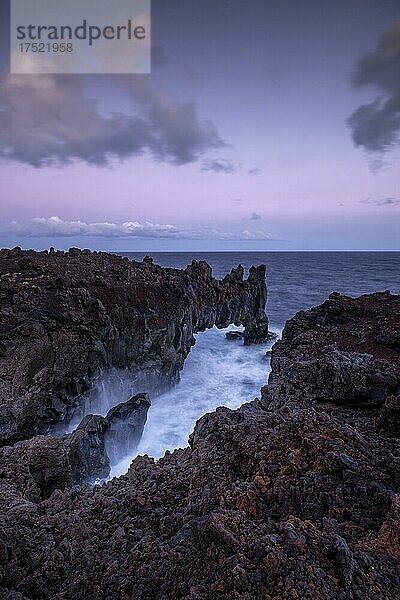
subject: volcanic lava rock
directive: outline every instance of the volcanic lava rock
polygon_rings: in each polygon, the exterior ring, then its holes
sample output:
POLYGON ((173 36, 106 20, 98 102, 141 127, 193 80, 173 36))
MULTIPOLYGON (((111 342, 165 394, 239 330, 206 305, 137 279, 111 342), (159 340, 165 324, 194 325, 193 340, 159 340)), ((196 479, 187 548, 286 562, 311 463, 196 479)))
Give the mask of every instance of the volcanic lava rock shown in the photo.
MULTIPOLYGON (((355 401, 354 390, 376 388, 376 361, 391 365, 397 373, 399 356, 389 335, 381 336, 382 322, 394 331, 400 308, 400 297, 379 294, 353 299, 335 296, 322 306, 296 316, 287 324, 281 341, 273 349, 271 385, 263 388, 261 398, 234 411, 223 408, 202 417, 197 423, 187 448, 166 454, 160 461, 137 456, 126 475, 99 487, 53 492, 52 497, 26 505, 22 489, 18 500, 14 495, 0 532, 2 564, 1 597, 17 592, 32 599, 71 598, 172 599, 266 599, 297 598, 395 600, 400 596, 399 540, 400 522, 400 441, 386 428, 389 416, 397 420, 396 395, 372 403, 355 401), (327 380, 340 391, 319 398, 318 390, 327 390, 326 365, 338 372, 327 380), (300 359, 313 366, 293 379, 290 365, 295 366, 300 359), (315 367, 317 356, 330 358, 315 367)), ((1 478, 2 497, 10 501, 10 490, 1 478)))
POLYGON ((239 340, 244 338, 244 333, 243 331, 239 331, 233 330, 234 331, 230 331, 226 332, 226 338, 229 340, 239 340))
MULTIPOLYGON (((262 388, 262 397, 234 411, 222 407, 198 420, 187 447, 166 455, 158 461, 141 455, 133 461, 126 475, 101 486, 62 490, 63 477, 57 477, 53 492, 31 494, 23 482, 31 476, 15 455, 2 466, 0 484, 2 523, 0 530, 0 599, 17 594, 32 600, 68 599, 215 600, 279 600, 283 599, 396 600, 400 597, 400 439, 395 435, 398 425, 398 388, 399 352, 397 341, 400 311, 400 297, 386 293, 352 299, 335 294, 321 306, 297 315, 287 323, 281 340, 273 348, 270 384, 262 388)), ((10 456, 29 440, 1 450, 10 456)))
POLYGON ((269 400, 279 406, 292 398, 296 403, 302 400, 308 403, 314 400, 354 406, 382 406, 387 398, 400 389, 400 355, 397 343, 400 325, 399 297, 384 292, 353 299, 335 293, 323 304, 306 312, 301 312, 286 323, 281 339, 273 347, 271 363, 272 371, 269 378, 268 393, 269 400))
POLYGON ((111 466, 123 458, 133 454, 141 437, 147 417, 147 411, 151 404, 148 394, 140 393, 129 400, 114 407, 107 413, 106 417, 95 415, 88 415, 84 417, 75 431, 63 437, 71 469, 73 483, 77 485, 107 478, 110 474, 111 466))
POLYGON ((83 419, 75 431, 67 435, 63 436, 64 443, 67 450, 72 476, 72 480, 74 484, 79 485, 85 482, 92 482, 98 479, 103 479, 108 477, 110 472, 110 460, 105 449, 104 436, 107 428, 107 424, 104 417, 96 415, 87 415, 83 419))
POLYGON ((380 412, 379 423, 380 428, 384 431, 387 436, 395 437, 400 438, 400 395, 395 396, 391 396, 386 399, 384 404, 380 412))
POLYGON ((9 510, 14 502, 18 505, 21 497, 32 503, 38 502, 49 497, 56 490, 63 490, 71 486, 71 475, 67 452, 63 444, 62 440, 50 437, 37 436, 32 439, 20 442, 11 447, 0 448, 0 472, 2 492, 0 496, 0 511, 4 516, 4 511, 9 510))
POLYGON ((143 429, 147 419, 147 413, 151 403, 147 394, 142 393, 135 396, 126 402, 113 407, 108 413, 105 419, 106 428, 105 433, 105 444, 107 454, 112 464, 114 464, 126 456, 132 455, 142 437, 143 429))
POLYGON ((73 248, 66 252, 33 252, 16 249, 0 251, 0 443, 7 444, 44 432, 59 421, 67 421, 95 376, 109 368, 127 368, 147 379, 147 392, 156 392, 176 382, 194 340, 194 334, 216 325, 221 328, 233 323, 245 326, 245 343, 259 342, 268 335, 268 322, 265 314, 266 288, 264 266, 251 268, 248 280, 243 280, 243 267, 235 269, 221 281, 214 280, 208 263, 194 261, 185 270, 163 269, 148 259, 140 263, 103 253, 92 253, 73 248))
MULTIPOLYGON (((381 406, 387 397, 393 393, 400 386, 400 374, 395 365, 388 361, 380 359, 374 359, 372 355, 353 352, 345 352, 334 349, 330 346, 324 349, 320 356, 310 358, 306 357, 293 362, 287 361, 280 371, 279 381, 284 380, 284 392, 279 394, 285 399, 292 397, 299 400, 299 389, 304 399, 337 403, 358 405, 381 406)), ((274 371, 270 389, 275 389, 274 379, 276 376, 274 371)), ((271 355, 275 361, 277 351, 271 355)))

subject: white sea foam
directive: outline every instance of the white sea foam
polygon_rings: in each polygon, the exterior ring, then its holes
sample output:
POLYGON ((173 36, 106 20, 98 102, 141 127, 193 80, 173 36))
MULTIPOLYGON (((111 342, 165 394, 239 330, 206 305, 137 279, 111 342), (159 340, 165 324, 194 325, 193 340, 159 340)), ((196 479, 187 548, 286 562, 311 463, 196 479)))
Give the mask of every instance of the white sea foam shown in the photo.
POLYGON ((118 476, 126 472, 133 458, 137 455, 147 454, 157 459, 163 456, 166 450, 173 450, 187 445, 188 436, 192 431, 197 419, 206 413, 214 410, 219 406, 225 406, 234 409, 260 395, 260 387, 267 383, 270 366, 266 351, 271 348, 273 341, 263 345, 244 346, 241 340, 227 340, 225 334, 232 327, 224 330, 212 329, 198 335, 196 343, 185 363, 180 382, 176 387, 154 399, 148 413, 148 417, 143 434, 135 455, 127 457, 112 467, 111 477, 118 476))

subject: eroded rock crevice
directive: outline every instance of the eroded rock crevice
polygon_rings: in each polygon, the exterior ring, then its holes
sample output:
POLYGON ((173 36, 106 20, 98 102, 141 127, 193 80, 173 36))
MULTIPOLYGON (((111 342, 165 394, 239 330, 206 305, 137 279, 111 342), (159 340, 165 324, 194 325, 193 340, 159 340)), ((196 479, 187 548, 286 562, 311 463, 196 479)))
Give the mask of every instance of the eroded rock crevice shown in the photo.
MULTIPOLYGON (((187 447, 165 455, 159 462, 141 455, 133 461, 127 474, 102 486, 71 488, 69 448, 61 440, 40 436, 0 449, 0 509, 3 521, 0 530, 0 596, 47 600, 54 598, 180 600, 315 598, 340 600, 400 598, 400 439, 399 435, 400 357, 400 297, 383 292, 354 299, 334 294, 324 304, 294 316, 286 325, 281 340, 273 346, 270 377, 259 398, 234 411, 222 407, 198 420, 187 447)), ((96 437, 103 424, 90 418, 82 424, 83 433, 96 437)), ((175 331, 171 338, 179 348, 181 342, 175 331)))
POLYGON ((268 322, 265 312, 266 295, 265 266, 253 267, 246 281, 242 266, 235 269, 221 281, 214 280, 208 263, 195 261, 184 270, 162 269, 147 257, 141 264, 117 256, 73 249, 68 252, 39 253, 17 249, 0 251, 0 442, 4 445, 45 432, 58 421, 68 420, 96 375, 111 368, 127 368, 143 385, 143 390, 156 394, 177 382, 180 371, 194 341, 194 334, 214 326, 225 327, 232 323, 245 326, 245 343, 261 342, 268 336, 268 322))

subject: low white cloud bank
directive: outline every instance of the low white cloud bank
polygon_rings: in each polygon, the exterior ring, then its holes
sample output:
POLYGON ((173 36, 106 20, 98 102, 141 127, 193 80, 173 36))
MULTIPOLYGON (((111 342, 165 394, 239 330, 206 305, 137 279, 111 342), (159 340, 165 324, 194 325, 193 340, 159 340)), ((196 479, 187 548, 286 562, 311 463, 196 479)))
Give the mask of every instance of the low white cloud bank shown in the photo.
POLYGON ((34 218, 26 223, 14 221, 9 224, 9 230, 18 233, 23 236, 34 237, 46 237, 50 236, 65 237, 88 237, 149 239, 153 238, 164 239, 193 239, 250 240, 278 241, 278 236, 267 232, 246 230, 239 232, 226 232, 206 227, 197 229, 191 228, 182 228, 169 224, 157 224, 150 222, 127 221, 121 224, 106 222, 100 222, 88 223, 80 220, 72 221, 64 220, 57 216, 34 218))

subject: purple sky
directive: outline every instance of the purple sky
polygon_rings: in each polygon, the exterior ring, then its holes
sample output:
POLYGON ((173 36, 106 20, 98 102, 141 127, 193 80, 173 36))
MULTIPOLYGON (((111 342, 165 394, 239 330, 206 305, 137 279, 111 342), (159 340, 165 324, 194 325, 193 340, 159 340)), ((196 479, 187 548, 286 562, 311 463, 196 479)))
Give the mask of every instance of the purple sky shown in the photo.
MULTIPOLYGON (((1 245, 43 248, 53 245, 63 248, 75 245, 108 250, 386 250, 400 250, 400 148, 400 3, 374 0, 335 1, 241 0, 153 0, 153 71, 151 76, 24 76, 10 78, 5 67, 0 86, 0 161, 1 245)), ((4 32, 0 48, 3 64, 8 63, 4 32)))

